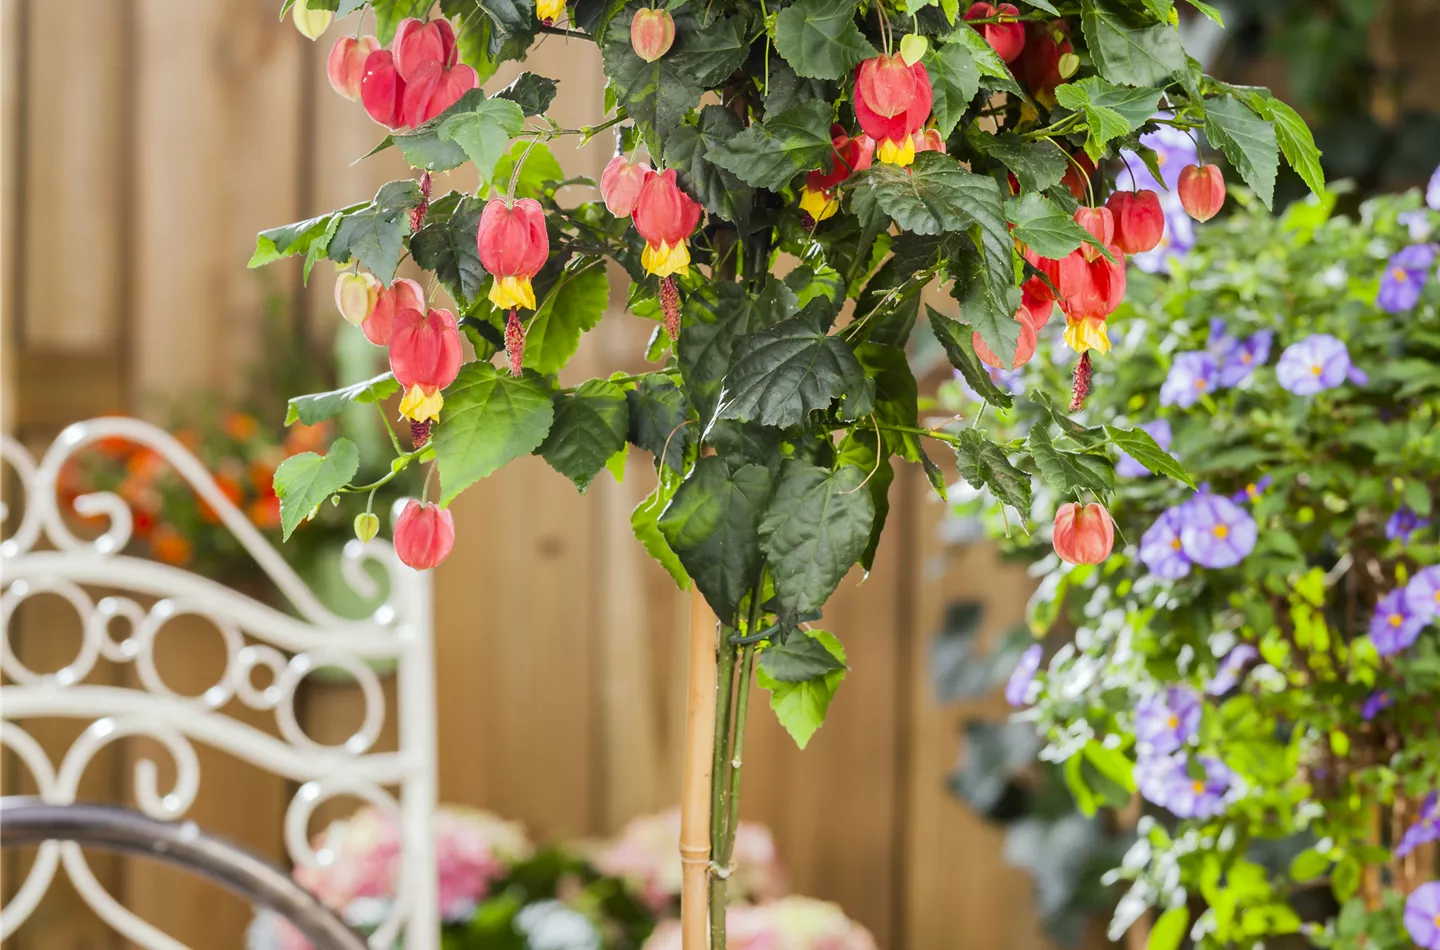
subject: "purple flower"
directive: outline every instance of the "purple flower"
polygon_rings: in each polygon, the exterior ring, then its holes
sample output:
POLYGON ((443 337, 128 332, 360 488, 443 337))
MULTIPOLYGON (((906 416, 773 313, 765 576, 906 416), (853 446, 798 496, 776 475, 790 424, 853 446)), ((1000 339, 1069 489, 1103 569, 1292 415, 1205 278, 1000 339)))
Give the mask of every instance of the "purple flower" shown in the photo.
POLYGON ((1426 192, 1426 204, 1430 209, 1440 211, 1440 166, 1437 167, 1430 178, 1426 192))
POLYGON ((1237 385, 1249 377, 1257 366, 1262 365, 1268 360, 1273 338, 1273 330, 1265 329, 1257 332, 1244 340, 1230 347, 1224 354, 1217 379, 1217 385, 1221 387, 1229 387, 1237 385))
POLYGON ((1211 355, 1203 351, 1189 351, 1177 354, 1160 392, 1161 405, 1173 405, 1185 408, 1192 406, 1203 395, 1215 389, 1216 365, 1211 355))
POLYGON ((1184 552, 1180 537, 1181 527, 1180 508, 1171 508, 1164 511, 1142 536, 1139 555, 1151 573, 1168 580, 1175 580, 1186 576, 1191 568, 1191 562, 1184 552))
POLYGON ((1411 536, 1417 531, 1429 526, 1429 520, 1421 517, 1407 505, 1402 504, 1391 516, 1387 521, 1385 528, 1385 532, 1387 539, 1408 543, 1411 536))
POLYGON ((1224 809, 1224 796, 1230 789, 1233 779, 1232 771, 1216 758, 1206 756, 1197 758, 1204 770, 1204 778, 1196 778, 1190 775, 1188 769, 1182 769, 1170 777, 1164 806, 1179 818, 1208 818, 1220 814, 1224 809))
POLYGON ((1377 307, 1390 313, 1399 313, 1413 308, 1418 303, 1429 271, 1435 262, 1435 249, 1427 244, 1413 244, 1395 253, 1387 263, 1376 301, 1377 307))
POLYGON ((1404 607, 1410 615, 1427 623, 1440 616, 1440 566, 1432 566, 1420 570, 1408 583, 1404 589, 1404 607))
POLYGON ((1043 651, 1041 644, 1034 644, 1027 648, 1022 654, 1006 685, 1004 693, 1007 703, 1015 707, 1027 705, 1027 696, 1040 665, 1043 651))
POLYGON ((1345 342, 1327 334, 1313 334, 1287 347, 1281 356, 1277 368, 1277 378, 1282 388, 1297 395, 1308 396, 1340 385, 1351 375, 1352 365, 1345 342))
POLYGON ((1376 606, 1369 628, 1370 637, 1378 653, 1383 656, 1393 655, 1406 649, 1414 643, 1426 623, 1425 618, 1416 616, 1409 611, 1404 602, 1405 591, 1392 590, 1380 599, 1376 606))
MULTIPOLYGON (((1140 428, 1151 436, 1162 450, 1168 451, 1173 439, 1173 433, 1169 421, 1162 418, 1141 425, 1140 428)), ((1125 477, 1142 477, 1151 474, 1151 470, 1121 449, 1115 468, 1116 474, 1125 477)))
POLYGON ((1361 708, 1362 719, 1367 722, 1372 720, 1382 711, 1393 705, 1394 700, 1388 692, 1381 690, 1375 690, 1370 693, 1364 701, 1361 708))
POLYGON ((1432 791, 1421 803, 1416 821, 1407 829, 1394 849, 1394 858, 1404 858, 1421 845, 1440 840, 1440 809, 1437 805, 1437 793, 1432 791))
POLYGON ((1206 685, 1206 694, 1213 696, 1219 696, 1228 692, 1238 684, 1245 666, 1259 657, 1258 649, 1251 644, 1243 643, 1234 647, 1221 661, 1216 673, 1206 685))
POLYGON ((1425 950, 1440 950, 1440 881, 1431 881, 1421 885, 1412 892, 1406 902, 1403 920, 1406 930, 1413 941, 1425 950))
POLYGON ((1158 755, 1141 754, 1138 759, 1133 774, 1139 792, 1145 799, 1158 806, 1164 807, 1169 793, 1177 776, 1184 776, 1185 761, 1183 756, 1158 755))
POLYGON ((1228 498, 1208 493, 1199 493, 1180 509, 1180 538, 1183 552, 1190 560, 1206 568, 1229 568, 1241 562, 1255 547, 1258 532, 1257 525, 1252 517, 1228 498))
POLYGON ((1231 500, 1237 504, 1252 503, 1258 500, 1268 488, 1273 480, 1271 476, 1265 475, 1256 481, 1247 484, 1244 489, 1232 495, 1231 500))
POLYGON ((1134 730, 1138 744, 1145 753, 1168 753, 1178 750, 1198 734, 1201 715, 1201 699, 1191 688, 1176 685, 1142 700, 1136 706, 1134 730))
POLYGON ((1023 375, 1024 377, 1023 367, 1019 369, 1007 370, 987 366, 987 370, 992 380, 999 388, 1015 394, 1023 392, 1024 388, 1023 375))

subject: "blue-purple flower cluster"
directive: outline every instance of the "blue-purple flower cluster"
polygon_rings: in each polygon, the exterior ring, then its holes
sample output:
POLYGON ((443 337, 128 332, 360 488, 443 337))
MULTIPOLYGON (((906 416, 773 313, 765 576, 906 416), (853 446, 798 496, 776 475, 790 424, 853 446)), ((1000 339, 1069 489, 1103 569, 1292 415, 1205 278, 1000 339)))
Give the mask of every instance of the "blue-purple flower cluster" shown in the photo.
POLYGON ((1030 693, 1042 660, 1043 650, 1041 644, 1033 644, 1023 652, 1005 687, 1004 693, 1007 703, 1013 707, 1027 706, 1031 699, 1030 693))
POLYGON ((1403 919, 1407 931, 1413 941, 1425 950, 1440 950, 1440 881, 1432 881, 1419 885, 1407 899, 1403 919))
POLYGON ((1273 331, 1264 329, 1242 339, 1229 333, 1224 320, 1211 320, 1209 339, 1204 350, 1182 352, 1176 355, 1160 393, 1161 404, 1187 408, 1195 404, 1202 396, 1220 389, 1237 386, 1246 381, 1257 367, 1268 361, 1273 339, 1273 331))
POLYGON ((1219 760, 1211 756, 1191 755, 1186 750, 1198 737, 1202 708, 1202 698, 1187 686, 1176 685, 1141 700, 1135 711, 1134 731, 1137 739, 1137 761, 1134 772, 1137 788, 1148 801, 1167 809, 1180 818, 1208 818, 1223 812, 1226 793, 1233 787, 1233 772, 1219 760))
POLYGON ((1431 566, 1418 571, 1403 588, 1392 590, 1379 599, 1371 620, 1369 630, 1370 638, 1378 653, 1383 656, 1394 655, 1410 647, 1418 638, 1423 629, 1440 618, 1440 566, 1431 566))
POLYGON ((1329 334, 1313 334, 1287 347, 1281 356, 1276 369, 1277 379, 1282 388, 1296 395, 1307 396, 1340 386, 1347 380, 1357 385, 1366 385, 1369 376, 1353 365, 1345 342, 1329 334))
POLYGON ((1436 259, 1436 246, 1431 244, 1416 243, 1404 248, 1392 255, 1386 265, 1375 303, 1381 309, 1392 314, 1411 310, 1419 302, 1425 283, 1433 271, 1436 259))
MULTIPOLYGON (((1234 567, 1253 551, 1258 537, 1258 527, 1252 516, 1233 499, 1212 493, 1203 488, 1187 501, 1165 510, 1141 537, 1139 556, 1151 573, 1168 580, 1177 580, 1188 575, 1193 565, 1214 569, 1234 567)), ((1246 492, 1257 497, 1263 486, 1257 483, 1246 492)))

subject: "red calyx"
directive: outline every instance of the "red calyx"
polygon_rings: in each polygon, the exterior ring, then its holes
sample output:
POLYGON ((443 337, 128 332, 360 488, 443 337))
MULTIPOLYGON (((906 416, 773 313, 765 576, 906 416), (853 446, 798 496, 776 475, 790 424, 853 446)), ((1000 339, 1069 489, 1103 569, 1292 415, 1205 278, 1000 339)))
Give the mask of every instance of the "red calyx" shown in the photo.
MULTIPOLYGON (((1020 56, 1026 42, 1025 24, 1018 22, 981 24, 974 27, 1003 60, 1008 63, 1020 56)), ((1018 16, 1018 8, 1009 3, 1002 3, 997 6, 986 2, 978 2, 973 4, 963 17, 967 20, 986 19, 997 17, 1018 16)))
POLYGON ((1105 205, 1113 212, 1115 243, 1126 254, 1142 253, 1154 249, 1163 238, 1165 223, 1164 213, 1157 194, 1149 189, 1136 192, 1114 192, 1105 205))

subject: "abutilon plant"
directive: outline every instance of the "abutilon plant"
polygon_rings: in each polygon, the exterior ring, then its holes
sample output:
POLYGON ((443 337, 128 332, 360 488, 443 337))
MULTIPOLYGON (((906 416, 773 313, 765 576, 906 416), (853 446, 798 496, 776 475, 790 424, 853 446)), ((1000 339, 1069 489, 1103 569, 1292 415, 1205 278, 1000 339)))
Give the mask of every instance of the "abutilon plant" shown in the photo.
POLYGON ((1191 164, 1182 170, 1178 180, 1177 190, 1184 210, 1193 218, 1203 222, 1215 216, 1223 206, 1226 196, 1226 187, 1221 169, 1213 164, 1195 165, 1191 164))
MULTIPOLYGON (((682 831, 684 950, 724 950, 726 881, 733 854, 747 702, 753 682, 770 691, 776 714, 802 747, 819 727, 847 662, 839 640, 812 623, 853 564, 868 570, 879 555, 895 465, 918 464, 943 488, 930 452, 952 453, 960 475, 1030 519, 1034 470, 1063 496, 1107 495, 1114 439, 1154 460, 1165 455, 1143 429, 1077 424, 1040 432, 1024 458, 977 418, 924 426, 907 344, 917 334, 932 334, 954 369, 988 403, 1040 400, 1058 414, 1047 390, 1016 398, 989 373, 1033 374, 1067 343, 1077 352, 1070 405, 1079 408, 1094 385, 1092 353, 1109 347, 1106 325, 1126 292, 1126 255, 1156 244, 1150 197, 1107 199, 1124 164, 1146 161, 1145 134, 1160 128, 1227 130, 1215 142, 1267 207, 1274 183, 1257 172, 1285 158, 1318 190, 1318 153, 1294 112, 1265 91, 1224 85, 1194 72, 1164 5, 1116 0, 968 5, 892 0, 728 0, 658 7, 647 0, 575 5, 539 0, 534 17, 497 15, 493 6, 449 2, 450 15, 390 0, 361 0, 377 35, 335 45, 326 75, 385 130, 374 151, 395 151, 416 171, 341 209, 260 234, 252 265, 300 255, 308 268, 322 257, 353 270, 336 305, 374 343, 388 347, 392 372, 291 406, 309 424, 353 402, 375 404, 388 427, 397 409, 413 424, 409 449, 396 438, 392 473, 425 464, 439 495, 416 508, 444 541, 450 501, 497 467, 534 452, 583 491, 633 446, 654 458, 655 489, 632 517, 637 535, 680 586, 696 590, 682 831), (605 111, 572 128, 546 114, 561 88, 530 71, 489 95, 479 87, 505 61, 523 58, 541 36, 549 43, 595 43, 604 69, 605 111), (558 378, 590 329, 618 309, 658 324, 644 353, 652 368, 561 387, 558 378), (553 144, 617 138, 596 190, 575 173, 558 174, 553 144), (474 189, 431 195, 430 180, 465 164, 474 189), (1065 316, 1064 343, 1045 331, 1055 307, 1065 316), (1283 116, 1285 136, 1251 134, 1283 116)), ((344 451, 306 480, 276 476, 287 532, 330 496, 374 490, 343 464, 344 451)), ((446 545, 416 544, 406 521, 406 563, 427 566, 446 545)))

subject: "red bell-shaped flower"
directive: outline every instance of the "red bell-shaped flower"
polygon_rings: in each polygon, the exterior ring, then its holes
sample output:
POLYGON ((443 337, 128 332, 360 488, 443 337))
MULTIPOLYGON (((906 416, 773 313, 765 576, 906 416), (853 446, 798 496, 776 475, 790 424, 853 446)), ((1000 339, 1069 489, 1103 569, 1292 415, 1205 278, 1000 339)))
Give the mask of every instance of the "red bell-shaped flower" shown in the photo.
POLYGON ((388 347, 391 338, 394 319, 397 313, 407 310, 413 310, 424 313, 426 309, 424 292, 418 283, 407 278, 396 278, 389 288, 380 290, 374 306, 361 325, 362 331, 373 344, 388 347))
MULTIPOLYGON (((1019 57, 1025 45, 1026 35, 1024 24, 1017 21, 982 24, 974 27, 1003 60, 1008 63, 1019 57)), ((997 17, 1018 17, 1018 8, 1009 3, 994 5, 987 2, 975 2, 963 17, 968 21, 978 19, 989 19, 997 17)))
POLYGON ((332 88, 339 94, 352 101, 360 98, 362 81, 368 57, 380 48, 378 40, 372 36, 357 37, 345 36, 336 41, 327 60, 327 77, 332 88))
POLYGON ((1165 218, 1158 196, 1152 190, 1142 190, 1137 192, 1117 191, 1110 196, 1106 206, 1112 212, 1114 220, 1114 242, 1126 255, 1150 251, 1158 245, 1164 234, 1165 218))
POLYGON ((401 562, 416 570, 426 570, 436 567, 448 557, 454 545, 455 532, 452 512, 433 503, 424 503, 411 499, 407 503, 396 523, 394 531, 394 548, 401 562))
POLYGON ((1114 539, 1114 528, 1111 516, 1107 509, 1098 502, 1085 506, 1073 502, 1061 506, 1056 514, 1052 538, 1054 549, 1061 559, 1072 564, 1098 564, 1104 561, 1112 551, 1114 539))
POLYGON ((857 120, 864 132, 876 142, 876 156, 883 164, 909 165, 914 159, 914 134, 923 128, 930 115, 933 98, 928 72, 922 64, 906 65, 902 57, 897 54, 889 57, 881 55, 864 61, 857 67, 855 92, 853 104, 857 120))
POLYGON ((392 52, 382 49, 370 54, 365 63, 361 84, 361 100, 369 116, 378 123, 392 129, 400 128, 404 123, 402 108, 405 90, 405 83, 396 70, 392 52))
POLYGON ((1049 107, 1055 104, 1054 89, 1067 80, 1078 63, 1074 58, 1073 47, 1069 38, 1069 24, 1063 20, 1056 20, 1049 23, 1030 23, 1027 28, 1027 37, 1024 49, 1013 69, 1020 80, 1029 90, 1033 98, 1049 107), (1072 58, 1063 63, 1070 66, 1069 75, 1062 70, 1062 60, 1068 56, 1072 58))
MULTIPOLYGON (((1074 221, 1107 247, 1114 242, 1114 221, 1112 212, 1107 208, 1090 208, 1082 206, 1074 211, 1074 221)), ((1082 243, 1079 249, 1087 261, 1094 261, 1100 254, 1100 250, 1091 243, 1082 243)))
POLYGON ((1182 205, 1191 218, 1204 222, 1215 216, 1223 205, 1226 197, 1226 188, 1222 172, 1218 166, 1207 164, 1202 166, 1189 165, 1181 171, 1177 187, 1182 205))
POLYGON ((462 351, 457 322, 452 312, 442 309, 432 309, 423 316, 419 310, 404 310, 395 315, 389 347, 389 361, 392 372, 405 391, 400 408, 402 415, 416 423, 437 419, 444 402, 440 391, 456 379, 462 360, 462 351))
POLYGON ((1054 297, 1049 288, 1039 276, 1032 276, 1022 284, 1022 309, 1037 333, 1049 322, 1054 306, 1054 297))
POLYGON ((633 214, 634 226, 647 243, 642 255, 642 264, 648 272, 663 278, 678 273, 687 273, 690 260, 687 241, 699 222, 702 207, 679 187, 674 168, 648 177, 639 193, 633 214))
POLYGON ((675 38, 675 24, 672 14, 666 9, 643 8, 635 12, 631 22, 631 39, 632 49, 638 57, 648 63, 653 63, 665 55, 673 45, 675 38))
POLYGON ((549 243, 542 206, 536 199, 527 198, 518 200, 509 206, 503 198, 491 198, 482 212, 477 233, 477 246, 481 263, 494 278, 488 299, 499 309, 510 310, 521 308, 535 310, 536 303, 531 280, 545 264, 549 255, 549 243))
POLYGON ((402 104, 402 118, 405 125, 412 128, 433 118, 455 103, 466 92, 478 86, 478 75, 472 67, 462 64, 447 68, 438 60, 428 60, 418 66, 405 83, 402 104))
POLYGON ((865 134, 852 139, 841 125, 833 124, 832 129, 832 167, 830 171, 815 170, 807 174, 799 202, 802 223, 807 230, 813 230, 818 223, 831 217, 838 211, 840 202, 833 189, 853 173, 869 168, 872 162, 875 148, 873 140, 865 134))
POLYGON ((602 198, 608 210, 617 217, 628 217, 633 214, 642 185, 654 173, 648 164, 641 162, 632 163, 622 155, 617 155, 608 162, 601 176, 600 187, 602 198))
POLYGON ((1037 330, 1030 320, 1024 306, 1017 312, 1014 318, 1021 327, 1012 364, 1007 368, 995 352, 983 341, 978 331, 972 332, 972 344, 978 357, 986 364, 1001 369, 1017 369, 1026 364, 1034 356, 1038 340, 1037 330))
POLYGON ((456 38, 452 27, 446 19, 438 18, 425 22, 412 18, 405 18, 398 26, 391 46, 396 70, 407 83, 413 81, 416 71, 428 61, 437 61, 446 69, 455 65, 457 58, 456 38))
MULTIPOLYGON (((1126 285, 1125 255, 1113 244, 1108 249, 1115 260, 1111 262, 1101 255, 1092 261, 1083 261, 1083 271, 1068 280, 1064 289, 1068 291, 1059 302, 1067 317, 1064 342, 1082 355, 1092 349, 1105 353, 1111 349, 1105 322, 1123 299, 1126 285)), ((1069 277, 1064 267, 1061 275, 1069 277)), ((1072 259, 1079 254, 1078 250, 1071 255, 1072 259)))

